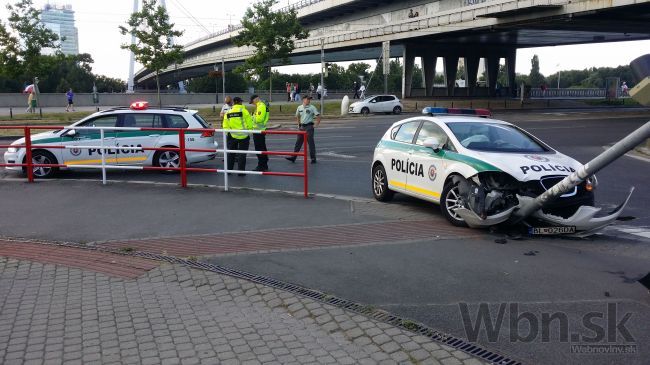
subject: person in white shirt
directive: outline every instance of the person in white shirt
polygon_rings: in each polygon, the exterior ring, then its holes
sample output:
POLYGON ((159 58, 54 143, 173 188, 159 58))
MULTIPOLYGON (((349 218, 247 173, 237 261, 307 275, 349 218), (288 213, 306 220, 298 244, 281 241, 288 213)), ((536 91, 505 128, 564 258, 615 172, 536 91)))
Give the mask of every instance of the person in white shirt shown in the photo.
POLYGON ((228 111, 232 109, 233 103, 231 96, 226 96, 222 108, 221 107, 220 117, 223 118, 224 116, 228 111))
POLYGON ((322 96, 323 90, 323 88, 321 84, 319 83, 316 90, 318 98, 318 100, 320 100, 322 96))

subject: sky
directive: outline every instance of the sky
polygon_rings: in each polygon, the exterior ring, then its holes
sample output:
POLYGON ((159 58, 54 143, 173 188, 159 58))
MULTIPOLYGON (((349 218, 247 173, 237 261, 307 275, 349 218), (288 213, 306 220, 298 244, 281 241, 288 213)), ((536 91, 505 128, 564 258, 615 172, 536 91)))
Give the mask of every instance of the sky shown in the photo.
MULTIPOLYGON (((79 34, 79 50, 83 53, 90 53, 94 60, 93 69, 95 73, 126 80, 128 76, 129 55, 127 51, 120 49, 121 44, 130 43, 130 36, 121 36, 117 27, 125 23, 133 9, 133 0, 63 0, 49 2, 55 4, 70 4, 75 12, 75 19, 79 34)), ((634 58, 650 52, 650 41, 625 42, 523 49, 518 50, 516 69, 518 73, 528 74, 531 66, 530 60, 535 53, 539 56, 541 74, 550 75, 560 70, 581 69, 592 67, 613 67, 629 64, 634 58)), ((174 40, 178 44, 183 44, 204 36, 211 32, 226 28, 229 23, 237 24, 252 1, 240 0, 166 0, 168 11, 177 28, 186 32, 180 39, 174 40)), ((319 65, 295 65, 281 68, 281 72, 298 73, 319 73, 319 65)), ((0 10, 0 18, 5 22, 9 12, 1 5, 0 10)), ((33 0, 38 9, 49 1, 43 0, 33 0)), ((296 0, 280 0, 280 5, 297 2, 296 0)), ((16 1, 0 0, 2 4, 16 1)))

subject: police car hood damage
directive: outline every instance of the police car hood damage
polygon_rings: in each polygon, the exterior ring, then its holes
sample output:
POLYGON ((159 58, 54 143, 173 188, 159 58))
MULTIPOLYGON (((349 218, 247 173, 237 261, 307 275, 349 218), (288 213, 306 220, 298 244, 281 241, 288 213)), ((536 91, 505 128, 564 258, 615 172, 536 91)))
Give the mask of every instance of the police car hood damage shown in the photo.
MULTIPOLYGON (((580 163, 569 157, 558 153, 539 155, 532 155, 474 152, 473 156, 489 163, 502 171, 483 171, 467 178, 457 175, 452 178, 455 184, 458 184, 458 191, 464 206, 454 210, 471 228, 484 228, 499 225, 508 225, 514 213, 543 192, 540 188, 540 179, 552 175, 560 177, 569 175, 581 167, 580 163)), ((611 224, 617 219, 629 201, 632 190, 627 199, 614 210, 603 216, 598 216, 602 209, 589 205, 568 205, 567 214, 561 215, 539 210, 523 223, 530 226, 575 227, 576 236, 582 237, 590 235, 611 224)), ((571 197, 558 199, 570 201, 571 197)))

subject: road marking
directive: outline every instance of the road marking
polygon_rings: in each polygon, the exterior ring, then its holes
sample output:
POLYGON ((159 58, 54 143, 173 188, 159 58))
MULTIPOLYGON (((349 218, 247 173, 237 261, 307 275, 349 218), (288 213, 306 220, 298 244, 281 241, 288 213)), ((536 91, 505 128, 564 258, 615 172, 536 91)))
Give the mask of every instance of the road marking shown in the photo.
POLYGON ((650 239, 650 227, 644 227, 622 226, 617 226, 615 227, 618 231, 623 232, 629 234, 638 236, 650 239))
POLYGON ((329 152, 320 153, 320 155, 324 155, 326 156, 342 158, 347 159, 353 159, 358 157, 356 156, 350 155, 338 154, 332 151, 327 151, 329 152))

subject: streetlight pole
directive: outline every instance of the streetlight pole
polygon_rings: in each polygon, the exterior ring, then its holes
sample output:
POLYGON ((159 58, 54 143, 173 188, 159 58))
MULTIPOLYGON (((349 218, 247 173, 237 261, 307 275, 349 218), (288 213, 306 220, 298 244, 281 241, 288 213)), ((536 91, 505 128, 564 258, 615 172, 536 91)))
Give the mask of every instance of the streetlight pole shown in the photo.
POLYGON ((559 91, 560 85, 561 70, 559 68, 560 64, 557 64, 556 67, 558 67, 558 75, 557 88, 559 91))
POLYGON ((218 104, 219 99, 218 98, 218 78, 217 74, 219 70, 218 63, 215 62, 214 66, 213 66, 215 73, 213 74, 215 79, 215 104, 218 104))
POLYGON ((323 115, 324 109, 325 86, 324 81, 324 69, 325 65, 324 46, 324 38, 321 38, 321 85, 322 91, 321 89, 320 108, 320 114, 323 115))
POLYGON ((226 81, 225 76, 226 78, 225 69, 225 60, 222 56, 222 99, 224 102, 225 104, 225 89, 226 81))

